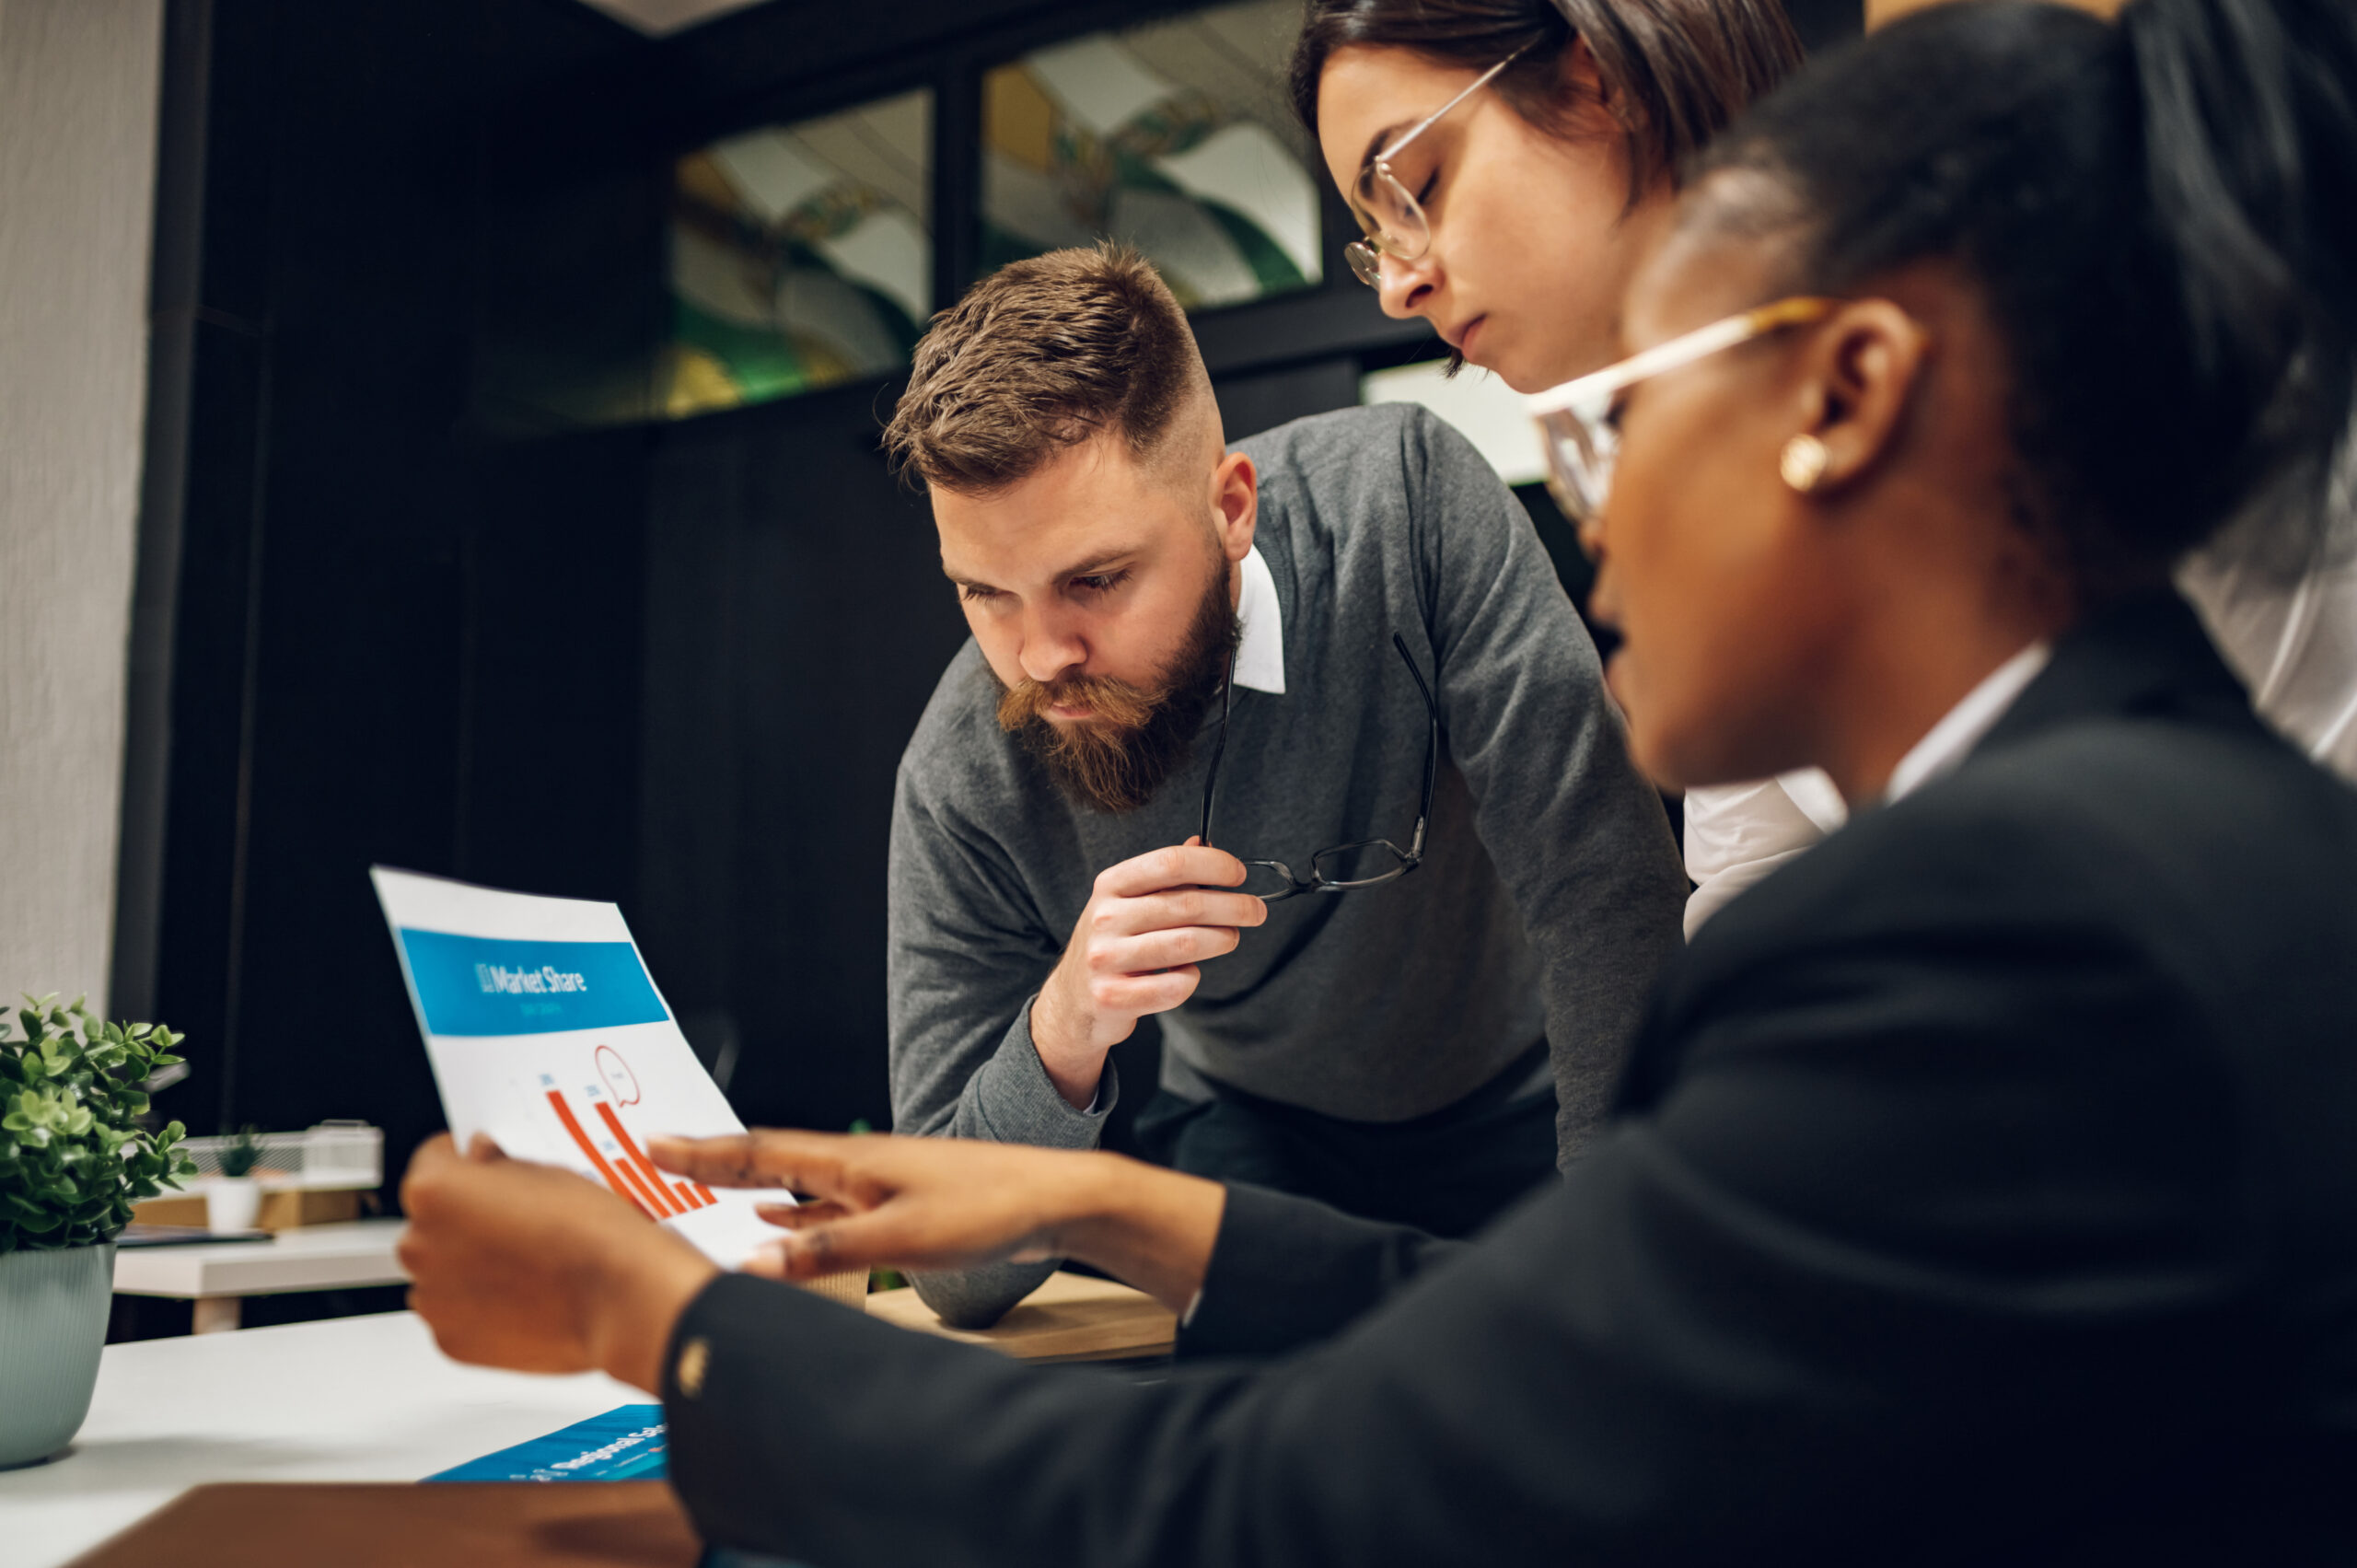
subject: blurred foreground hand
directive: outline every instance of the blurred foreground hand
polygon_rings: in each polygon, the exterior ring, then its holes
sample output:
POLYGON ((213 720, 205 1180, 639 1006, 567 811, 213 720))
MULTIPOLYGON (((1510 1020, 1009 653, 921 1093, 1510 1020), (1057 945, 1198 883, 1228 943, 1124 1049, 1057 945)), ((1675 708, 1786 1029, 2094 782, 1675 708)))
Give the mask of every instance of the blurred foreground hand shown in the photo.
POLYGON ((596 1369, 659 1394, 662 1353, 678 1316, 718 1271, 701 1252, 606 1190, 566 1170, 507 1158, 489 1138, 478 1135, 464 1156, 446 1133, 425 1143, 412 1159, 401 1190, 410 1224, 397 1254, 412 1281, 409 1303, 426 1320, 443 1352, 459 1361, 531 1372, 567 1373, 596 1369))

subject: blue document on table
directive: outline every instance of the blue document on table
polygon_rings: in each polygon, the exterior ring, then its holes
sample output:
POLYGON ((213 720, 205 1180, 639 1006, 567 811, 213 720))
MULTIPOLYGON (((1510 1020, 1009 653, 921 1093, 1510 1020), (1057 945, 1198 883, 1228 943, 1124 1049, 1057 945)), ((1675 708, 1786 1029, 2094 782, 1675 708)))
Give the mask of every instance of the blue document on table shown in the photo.
POLYGON ((653 1480, 665 1478, 668 1442, 660 1404, 627 1405, 424 1479, 429 1481, 544 1481, 653 1480))

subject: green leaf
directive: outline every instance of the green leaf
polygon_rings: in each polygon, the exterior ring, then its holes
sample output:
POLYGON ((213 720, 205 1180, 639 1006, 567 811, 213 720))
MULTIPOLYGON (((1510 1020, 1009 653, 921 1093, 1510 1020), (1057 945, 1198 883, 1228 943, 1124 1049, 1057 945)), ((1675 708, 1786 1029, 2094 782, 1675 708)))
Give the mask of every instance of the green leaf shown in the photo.
POLYGON ((195 1176, 194 1162, 176 1148, 186 1131, 177 1121, 161 1133, 151 1133, 136 1123, 152 1104, 139 1085, 152 1070, 161 1048, 180 1039, 161 1025, 109 1023, 89 1013, 86 997, 61 1007, 55 996, 29 997, 16 1015, 22 1040, 0 1018, 0 1252, 82 1246, 108 1239, 128 1221, 133 1203, 162 1190, 158 1183, 195 1176))

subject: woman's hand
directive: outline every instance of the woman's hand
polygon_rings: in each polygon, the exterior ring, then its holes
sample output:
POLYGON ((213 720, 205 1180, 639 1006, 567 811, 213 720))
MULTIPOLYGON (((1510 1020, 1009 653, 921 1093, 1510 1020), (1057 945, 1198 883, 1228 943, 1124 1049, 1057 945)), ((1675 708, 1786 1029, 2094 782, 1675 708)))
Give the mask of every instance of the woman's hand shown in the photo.
POLYGON ((711 1186, 787 1189, 808 1197, 805 1203, 764 1205, 761 1215, 789 1233, 746 1264, 747 1272, 797 1281, 852 1268, 954 1269, 1012 1259, 1077 1258, 1114 1273, 1182 1312, 1200 1288, 1224 1211, 1225 1191, 1213 1182, 1097 1152, 1074 1152, 965 1140, 758 1131, 740 1135, 696 1140, 656 1137, 647 1147, 658 1167, 711 1186))
POLYGON ((653 1393, 660 1390, 661 1356, 677 1317, 718 1271, 699 1250, 602 1188, 562 1168, 509 1159, 480 1134, 463 1156, 446 1133, 421 1145, 404 1178, 401 1194, 410 1222, 397 1252, 412 1283, 409 1303, 424 1318, 443 1351, 456 1360, 534 1372, 564 1373, 597 1368, 653 1393))

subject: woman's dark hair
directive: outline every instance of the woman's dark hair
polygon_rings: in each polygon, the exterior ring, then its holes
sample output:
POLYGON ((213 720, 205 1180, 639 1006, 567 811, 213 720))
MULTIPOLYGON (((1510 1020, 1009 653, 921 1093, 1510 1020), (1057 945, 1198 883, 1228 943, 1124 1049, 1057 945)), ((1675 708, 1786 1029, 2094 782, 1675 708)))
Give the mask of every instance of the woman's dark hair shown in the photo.
POLYGON ((1792 234, 1792 290, 1851 295, 1910 262, 1957 265, 1980 290, 2010 357, 2009 416, 2027 521, 2061 544, 2087 591, 2150 577, 2241 509, 2270 564, 2294 571, 2350 511, 2351 389, 2357 378, 2357 17, 2351 0, 2133 0, 2113 25, 2061 6, 2001 0, 1968 0, 1912 15, 1828 58, 1762 104, 1701 157, 1686 222, 1792 234))
POLYGON ((1520 49, 1524 52, 1493 85, 1504 100, 1530 123, 1553 132, 1568 127, 1576 104, 1567 100, 1561 74, 1562 55, 1575 39, 1585 40, 1596 61, 1606 104, 1626 136, 1632 201, 1661 174, 1674 175, 1724 125, 1797 67, 1802 51, 1781 0, 1311 0, 1289 64, 1289 83, 1295 111, 1315 137, 1320 74, 1335 52, 1355 46, 1403 48, 1441 65, 1484 71, 1520 49))

